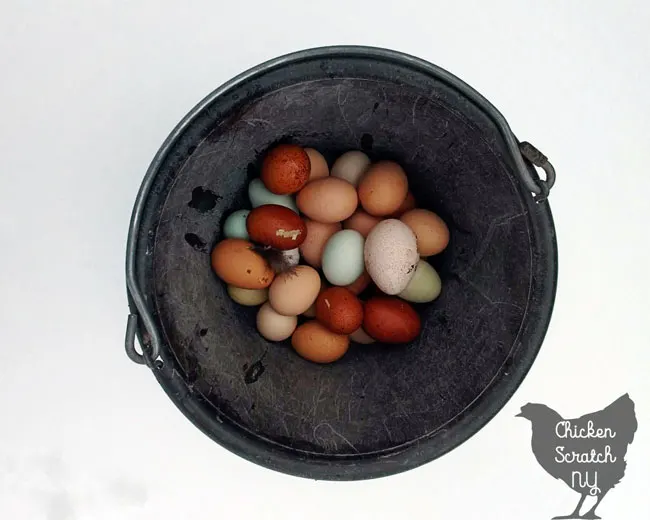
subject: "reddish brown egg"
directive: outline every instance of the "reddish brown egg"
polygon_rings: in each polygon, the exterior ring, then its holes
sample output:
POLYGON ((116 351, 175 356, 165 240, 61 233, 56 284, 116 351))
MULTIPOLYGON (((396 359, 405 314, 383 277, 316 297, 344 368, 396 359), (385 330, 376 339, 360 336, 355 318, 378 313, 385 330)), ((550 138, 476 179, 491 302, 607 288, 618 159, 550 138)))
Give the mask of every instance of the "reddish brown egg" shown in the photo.
POLYGON ((364 270, 363 272, 353 283, 346 286, 344 286, 354 294, 357 295, 364 291, 370 284, 372 280, 369 274, 364 270))
POLYGON ((307 183, 311 171, 310 160, 309 156, 302 147, 295 145, 287 144, 283 144, 275 147, 269 151, 264 160, 260 177, 266 188, 273 193, 278 194, 291 194, 297 192, 307 183))
POLYGON ((363 306, 359 299, 349 290, 343 287, 331 287, 320 293, 316 301, 316 317, 318 321, 337 334, 350 334, 359 328, 363 321, 363 306))
POLYGON ((283 206, 272 204, 260 206, 252 210, 247 217, 246 224, 249 236, 252 241, 263 245, 267 245, 280 250, 288 250, 297 248, 303 243, 307 235, 307 229, 304 222, 297 213, 283 206))
POLYGON ((294 349, 299 355, 308 360, 317 363, 331 363, 341 358, 348 350, 350 341, 348 336, 334 333, 314 319, 299 326, 294 332, 291 339, 291 343, 294 349))
POLYGON ((378 341, 386 343, 406 343, 415 339, 421 330, 421 321, 419 315, 409 304, 396 297, 378 296, 370 299, 365 303, 364 313, 363 328, 367 334, 378 341))

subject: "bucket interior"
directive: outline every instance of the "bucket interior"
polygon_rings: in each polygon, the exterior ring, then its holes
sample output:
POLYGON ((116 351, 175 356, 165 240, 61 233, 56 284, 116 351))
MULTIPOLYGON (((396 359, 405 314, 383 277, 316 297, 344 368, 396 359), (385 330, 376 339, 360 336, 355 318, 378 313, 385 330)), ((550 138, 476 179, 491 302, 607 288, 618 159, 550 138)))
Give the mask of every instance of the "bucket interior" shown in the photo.
POLYGON ((536 271, 535 253, 539 248, 531 225, 529 195, 523 192, 499 136, 470 103, 439 86, 369 69, 364 75, 325 73, 302 78, 283 72, 284 84, 268 82, 266 89, 249 85, 229 94, 233 106, 227 109, 208 109, 191 141, 167 166, 147 251, 152 263, 151 296, 165 337, 193 391, 201 393, 220 413, 255 436, 294 451, 338 457, 372 455, 398 450, 448 427, 481 396, 509 360, 526 320, 536 271), (271 344, 255 330, 255 310, 234 303, 210 268, 210 249, 223 237, 220 228, 229 212, 249 207, 246 185, 259 174, 260 157, 269 147, 283 140, 319 149, 331 164, 338 154, 360 148, 374 160, 391 159, 403 165, 419 207, 436 211, 450 227, 450 246, 440 255, 429 258, 444 283, 440 298, 430 304, 416 305, 424 326, 418 340, 406 345, 352 345, 345 357, 330 365, 315 365, 293 353, 289 341, 271 344))

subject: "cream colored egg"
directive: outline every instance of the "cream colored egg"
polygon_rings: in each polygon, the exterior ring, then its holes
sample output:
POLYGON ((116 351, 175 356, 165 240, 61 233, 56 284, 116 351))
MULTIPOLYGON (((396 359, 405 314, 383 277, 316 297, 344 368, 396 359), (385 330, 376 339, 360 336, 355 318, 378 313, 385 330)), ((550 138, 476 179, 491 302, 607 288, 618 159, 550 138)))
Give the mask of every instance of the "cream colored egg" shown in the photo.
POLYGON ((228 284, 227 291, 232 300, 241 305, 248 306, 255 306, 260 305, 268 300, 268 288, 260 289, 248 289, 236 287, 228 284))
POLYGON ((368 169, 371 162, 367 155, 360 151, 355 150, 344 153, 336 160, 332 167, 331 176, 340 178, 347 181, 354 186, 358 185, 361 178, 368 169))
POLYGON ((357 343, 362 344, 371 344, 376 341, 371 337, 361 328, 358 329, 350 335, 350 340, 357 343))
POLYGON ((297 317, 281 315, 274 310, 267 301, 258 311, 256 320, 257 328, 261 335, 269 341, 281 341, 289 338, 297 327, 297 317))

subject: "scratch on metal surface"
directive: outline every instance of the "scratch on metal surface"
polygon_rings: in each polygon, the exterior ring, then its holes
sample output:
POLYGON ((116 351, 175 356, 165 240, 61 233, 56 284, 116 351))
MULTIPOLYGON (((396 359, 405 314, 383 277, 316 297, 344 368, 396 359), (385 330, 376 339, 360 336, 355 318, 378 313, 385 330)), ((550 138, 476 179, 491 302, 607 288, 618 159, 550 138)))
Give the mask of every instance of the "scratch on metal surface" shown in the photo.
POLYGON ((343 106, 347 100, 347 95, 341 102, 341 93, 342 87, 340 84, 337 89, 337 104, 341 115, 350 133, 356 141, 357 137, 344 112, 343 106))
POLYGON ((319 439, 317 432, 318 429, 325 426, 329 427, 332 433, 340 439, 351 448, 354 452, 359 453, 358 449, 343 435, 334 428, 330 423, 326 422, 322 422, 315 426, 313 432, 314 439, 317 440, 319 439))
POLYGON ((421 98, 423 96, 419 95, 418 95, 415 100, 412 106, 412 125, 415 125, 416 113, 416 107, 418 102, 421 98))

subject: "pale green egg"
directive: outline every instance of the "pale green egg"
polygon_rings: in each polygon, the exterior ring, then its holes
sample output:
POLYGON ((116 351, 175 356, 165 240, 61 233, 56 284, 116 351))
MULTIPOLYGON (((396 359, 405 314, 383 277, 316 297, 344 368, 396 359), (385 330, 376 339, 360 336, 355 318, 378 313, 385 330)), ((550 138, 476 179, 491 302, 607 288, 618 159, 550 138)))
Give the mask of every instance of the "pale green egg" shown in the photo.
POLYGON ((295 201, 291 195, 278 195, 271 192, 266 188, 260 179, 255 179, 249 184, 248 191, 249 198, 253 208, 269 204, 281 205, 290 209, 297 213, 298 211, 295 201))
POLYGON ((430 264, 423 260, 419 260, 414 274, 407 286, 398 296, 407 301, 417 303, 424 303, 433 301, 441 294, 441 280, 438 274, 430 264))
POLYGON ((322 259, 322 266, 323 272, 326 278, 332 285, 341 286, 345 286, 354 282, 364 272, 364 238, 358 231, 352 230, 342 230, 332 235, 327 242, 324 249, 322 259))
POLYGON ((249 240, 249 235, 247 231, 246 220, 251 210, 243 209, 234 212, 230 215, 229 215, 224 223, 223 231, 226 238, 237 238, 249 240))

